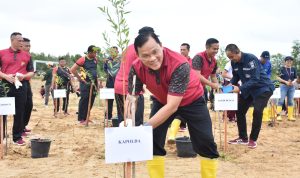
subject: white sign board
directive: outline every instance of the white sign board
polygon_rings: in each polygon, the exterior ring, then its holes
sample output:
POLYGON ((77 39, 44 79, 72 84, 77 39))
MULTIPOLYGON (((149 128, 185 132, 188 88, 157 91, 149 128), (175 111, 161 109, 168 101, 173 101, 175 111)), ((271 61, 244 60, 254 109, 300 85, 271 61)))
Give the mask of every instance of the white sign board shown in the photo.
POLYGON ((215 108, 213 108, 217 111, 218 110, 237 110, 238 106, 238 97, 237 93, 228 93, 224 94, 215 94, 215 98, 214 102, 215 108))
POLYGON ((105 128, 105 163, 110 163, 131 162, 138 161, 153 160, 153 137, 152 130, 153 132, 152 126, 141 126, 139 127, 123 127, 109 128, 105 128))
POLYGON ((300 98, 300 90, 295 90, 294 97, 295 98, 300 98))
POLYGON ((100 99, 115 99, 115 95, 114 88, 101 88, 100 91, 100 99))
POLYGON ((54 98, 65 98, 66 96, 66 89, 55 89, 54 92, 54 98))
POLYGON ((0 97, 0 115, 15 115, 15 98, 13 97, 0 97))
POLYGON ((274 92, 273 90, 273 95, 269 98, 272 99, 280 99, 281 97, 281 95, 280 88, 275 88, 274 92))

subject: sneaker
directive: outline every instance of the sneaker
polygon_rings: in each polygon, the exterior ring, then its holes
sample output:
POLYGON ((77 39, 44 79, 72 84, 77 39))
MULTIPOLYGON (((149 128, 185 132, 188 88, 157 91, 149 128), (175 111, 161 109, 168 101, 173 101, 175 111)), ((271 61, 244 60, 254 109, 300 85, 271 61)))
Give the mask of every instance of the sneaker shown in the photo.
POLYGON ((29 137, 27 133, 26 132, 22 132, 22 137, 27 137, 25 138, 29 137))
POLYGON ((257 145, 256 141, 254 141, 250 139, 248 144, 248 148, 249 148, 253 149, 257 147, 257 145))
POLYGON ((184 132, 188 130, 184 127, 181 127, 179 130, 179 132, 184 132))
POLYGON ((26 144, 25 141, 24 142, 22 138, 17 141, 12 143, 19 146, 22 146, 26 144))
POLYGON ((247 145, 248 143, 248 139, 244 139, 239 138, 232 140, 228 141, 229 144, 238 144, 247 145))
POLYGON ((80 119, 79 124, 84 125, 85 125, 85 120, 81 120, 80 119))
POLYGON ((24 132, 31 132, 31 130, 26 128, 25 126, 24 132))

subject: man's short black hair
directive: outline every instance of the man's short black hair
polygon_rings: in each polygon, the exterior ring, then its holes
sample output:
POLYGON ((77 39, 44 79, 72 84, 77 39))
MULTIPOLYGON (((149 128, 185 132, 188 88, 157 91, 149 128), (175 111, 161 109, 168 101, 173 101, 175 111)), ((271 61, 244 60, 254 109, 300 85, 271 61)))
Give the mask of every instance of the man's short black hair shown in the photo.
POLYGON ((208 40, 207 38, 206 45, 207 48, 211 46, 212 44, 219 43, 219 41, 217 39, 213 38, 209 38, 208 40))
POLYGON ((66 59, 63 57, 59 57, 59 61, 64 60, 66 59))
POLYGON ((240 50, 237 45, 233 44, 228 44, 225 49, 225 52, 229 51, 235 54, 241 53, 240 52, 240 50))
POLYGON ((94 45, 90 45, 88 48, 87 52, 90 53, 96 52, 94 50, 94 48, 97 46, 94 45))
POLYGON ((13 32, 10 36, 11 39, 16 36, 19 35, 23 35, 21 33, 17 32, 13 32))
POLYGON ((26 42, 30 42, 30 39, 23 37, 23 41, 26 42))
POLYGON ((186 46, 189 51, 190 49, 190 45, 187 43, 182 43, 181 46, 186 46))

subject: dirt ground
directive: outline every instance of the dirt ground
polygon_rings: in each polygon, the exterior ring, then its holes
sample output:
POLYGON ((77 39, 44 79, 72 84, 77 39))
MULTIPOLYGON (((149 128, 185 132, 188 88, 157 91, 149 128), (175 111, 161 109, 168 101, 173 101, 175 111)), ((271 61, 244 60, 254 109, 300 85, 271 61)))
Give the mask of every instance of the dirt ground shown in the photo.
MULTIPOLYGON (((104 132, 103 121, 104 117, 102 103, 97 100, 91 113, 91 117, 96 123, 87 127, 82 126, 77 123, 77 104, 79 100, 75 94, 71 94, 69 111, 71 115, 65 117, 61 112, 58 118, 53 118, 53 106, 45 107, 43 100, 39 94, 39 89, 42 84, 40 80, 33 80, 32 85, 34 96, 34 109, 29 126, 32 130, 30 137, 25 139, 28 143, 31 138, 50 138, 52 141, 49 156, 49 158, 31 159, 31 150, 28 145, 22 147, 13 145, 11 138, 12 117, 10 117, 8 124, 10 137, 8 143, 8 155, 4 157, 4 160, 0 160, 0 177, 19 177, 23 178, 46 177, 88 177, 111 178, 118 178, 122 177, 122 164, 105 164, 104 159, 104 132)), ((255 149, 249 149, 245 146, 235 145, 228 145, 228 150, 225 154, 222 149, 224 142, 220 147, 219 123, 213 124, 215 136, 215 140, 222 156, 219 160, 219 168, 217 174, 219 178, 246 177, 260 177, 264 178, 269 177, 275 178, 292 177, 300 177, 300 118, 295 122, 290 122, 285 120, 274 127, 270 127, 264 122, 258 142, 258 147, 255 149)), ((200 177, 200 167, 199 158, 177 158, 175 145, 166 145, 167 152, 165 175, 166 178, 177 178, 181 177, 192 178, 196 178, 200 177)), ((138 162, 136 165, 136 178, 147 178, 146 162, 138 162)), ((228 139, 236 138, 237 133, 236 123, 228 123, 228 139)), ((150 104, 149 97, 145 95, 145 118, 149 117, 149 111, 150 104)), ((215 123, 215 112, 211 112, 211 116, 214 123, 215 123)), ((251 122, 248 118, 248 131, 251 127, 251 122)), ((224 140, 224 132, 222 128, 222 143, 224 140)), ((177 135, 187 135, 188 132, 181 133, 177 135)), ((114 113, 116 112, 116 108, 114 108, 114 113)), ((223 122, 221 126, 223 129, 223 122)))

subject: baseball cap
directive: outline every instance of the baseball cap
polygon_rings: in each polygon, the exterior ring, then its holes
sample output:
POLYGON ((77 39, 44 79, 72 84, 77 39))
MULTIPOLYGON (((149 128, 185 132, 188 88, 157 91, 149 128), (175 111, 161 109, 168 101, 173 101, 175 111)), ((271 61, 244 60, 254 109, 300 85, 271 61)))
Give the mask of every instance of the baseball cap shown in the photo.
POLYGON ((95 46, 96 45, 90 45, 88 48, 87 53, 96 52, 100 51, 100 48, 95 46))
POLYGON ((290 56, 286 56, 284 60, 286 61, 288 60, 292 60, 294 59, 290 56))
POLYGON ((260 57, 263 57, 265 59, 270 59, 270 53, 267 51, 263 51, 260 57))

